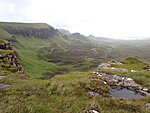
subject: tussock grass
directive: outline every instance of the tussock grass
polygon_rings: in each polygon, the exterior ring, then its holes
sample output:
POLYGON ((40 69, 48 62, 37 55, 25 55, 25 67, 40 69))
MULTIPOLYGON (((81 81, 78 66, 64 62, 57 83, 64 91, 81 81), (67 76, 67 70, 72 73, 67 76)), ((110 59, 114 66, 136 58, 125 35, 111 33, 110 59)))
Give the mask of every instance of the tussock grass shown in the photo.
POLYGON ((83 113, 87 111, 88 110, 93 109, 101 111, 103 113, 131 113, 135 112, 140 113, 147 113, 145 109, 145 103, 150 102, 150 98, 149 97, 138 99, 117 99, 108 97, 104 97, 100 95, 96 96, 90 96, 87 92, 91 90, 98 91, 103 91, 101 90, 105 88, 105 85, 100 82, 94 81, 90 82, 89 77, 95 77, 96 75, 91 74, 88 72, 73 72, 65 75, 54 77, 52 79, 48 80, 43 80, 30 78, 29 76, 20 74, 13 74, 1 80, 2 82, 11 84, 12 86, 6 90, 4 91, 3 95, 0 96, 0 112, 5 113, 19 113, 17 112, 24 113, 57 113, 55 112, 64 113, 83 113))

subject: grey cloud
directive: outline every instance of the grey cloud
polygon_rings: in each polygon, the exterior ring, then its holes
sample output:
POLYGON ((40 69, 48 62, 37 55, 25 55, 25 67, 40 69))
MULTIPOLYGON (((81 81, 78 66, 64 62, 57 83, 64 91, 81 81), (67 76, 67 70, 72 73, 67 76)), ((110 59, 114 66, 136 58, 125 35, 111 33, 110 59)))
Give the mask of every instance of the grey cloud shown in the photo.
POLYGON ((26 18, 24 16, 25 13, 27 8, 31 5, 31 4, 30 0, 0 0, 0 7, 1 5, 0 10, 0 15, 1 13, 0 17, 0 21, 17 21, 21 20, 20 21, 24 19, 25 20, 26 18))

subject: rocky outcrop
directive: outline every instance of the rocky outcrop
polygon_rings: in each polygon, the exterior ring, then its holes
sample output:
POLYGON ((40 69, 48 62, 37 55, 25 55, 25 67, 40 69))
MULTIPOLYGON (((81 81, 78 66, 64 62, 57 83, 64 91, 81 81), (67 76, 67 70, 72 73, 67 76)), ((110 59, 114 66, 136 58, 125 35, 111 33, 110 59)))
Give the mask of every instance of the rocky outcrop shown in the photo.
POLYGON ((113 65, 125 65, 123 63, 119 62, 112 63, 108 62, 109 63, 101 63, 98 67, 98 69, 103 69, 115 71, 126 72, 139 72, 139 70, 128 70, 123 68, 119 68, 111 67, 113 65))
POLYGON ((45 28, 41 29, 29 28, 26 28, 22 29, 18 29, 20 30, 12 29, 4 29, 11 34, 18 35, 25 37, 33 37, 43 39, 47 39, 56 35, 57 35, 57 31, 53 28, 45 28))
POLYGON ((45 23, 10 23, 12 22, 8 23, 7 22, 1 23, 0 21, 0 28, 9 33, 10 34, 15 36, 16 35, 22 36, 27 38, 30 37, 38 38, 43 39, 47 39, 55 36, 61 33, 58 32, 58 31, 51 26, 45 23))
POLYGON ((24 73, 24 71, 19 61, 19 59, 16 53, 13 48, 12 44, 7 42, 8 43, 4 42, 6 43, 1 43, 0 46, 0 50, 12 50, 10 52, 6 51, 1 52, 0 55, 0 59, 6 61, 10 61, 12 65, 17 67, 18 68, 17 72, 22 73, 24 73))
POLYGON ((13 50, 12 44, 10 43, 0 43, 0 49, 7 50, 13 50))
POLYGON ((102 80, 104 84, 106 84, 116 86, 127 87, 131 89, 136 89, 140 92, 146 95, 150 95, 150 93, 148 93, 148 89, 143 87, 141 87, 143 86, 135 82, 132 78, 124 77, 117 75, 111 75, 106 73, 100 72, 92 72, 92 73, 97 75, 105 79, 104 80, 102 79, 101 78, 101 82, 102 80))

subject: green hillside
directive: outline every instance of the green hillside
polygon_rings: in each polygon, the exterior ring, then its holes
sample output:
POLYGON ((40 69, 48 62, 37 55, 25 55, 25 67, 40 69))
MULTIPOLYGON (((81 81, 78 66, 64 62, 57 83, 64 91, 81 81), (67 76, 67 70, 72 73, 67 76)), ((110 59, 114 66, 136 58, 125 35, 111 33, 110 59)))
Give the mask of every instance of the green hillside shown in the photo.
POLYGON ((0 23, 0 35, 1 39, 4 39, 10 41, 14 46, 21 60, 21 62, 26 72, 33 76, 37 77, 41 77, 46 74, 47 78, 57 74, 61 74, 74 70, 80 70, 84 71, 97 66, 98 64, 97 60, 98 61, 102 60, 108 57, 106 57, 104 52, 108 50, 109 46, 102 45, 84 36, 76 37, 76 35, 70 36, 64 36, 62 35, 56 30, 52 27, 46 24, 36 23, 30 23, 32 24, 24 23, 0 23))
POLYGON ((79 33, 75 33, 68 36, 62 34, 51 26, 47 24, 43 23, 22 23, 0 22, 0 39, 4 39, 12 43, 14 47, 18 54, 24 69, 30 75, 34 77, 46 77, 50 78, 56 75, 67 73, 71 71, 87 71, 90 69, 97 67, 99 63, 104 62, 110 60, 118 60, 123 59, 127 57, 132 56, 145 60, 150 63, 150 40, 134 41, 118 40, 109 39, 101 37, 87 37, 79 33))

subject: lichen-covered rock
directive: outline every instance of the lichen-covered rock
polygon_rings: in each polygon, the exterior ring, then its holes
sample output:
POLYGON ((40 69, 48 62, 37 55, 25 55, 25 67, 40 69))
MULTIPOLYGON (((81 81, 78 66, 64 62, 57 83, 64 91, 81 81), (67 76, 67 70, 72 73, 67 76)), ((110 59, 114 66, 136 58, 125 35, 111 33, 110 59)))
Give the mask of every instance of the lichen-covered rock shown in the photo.
POLYGON ((4 42, 0 43, 0 57, 1 63, 2 61, 5 65, 6 61, 7 63, 8 61, 12 68, 13 66, 17 68, 13 71, 15 72, 24 73, 24 71, 19 61, 19 59, 16 52, 15 52, 11 43, 6 42, 2 41, 4 42))
POLYGON ((0 49, 7 50, 13 50, 12 44, 10 43, 0 43, 0 49))

